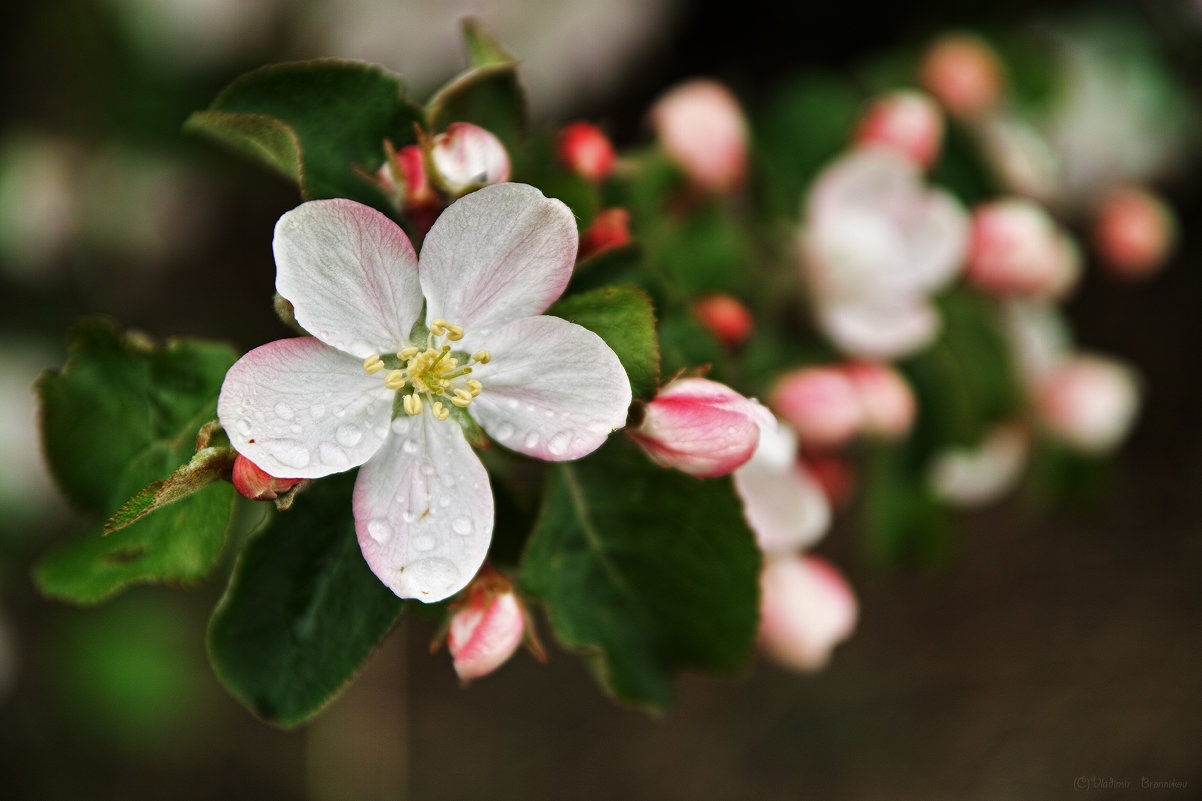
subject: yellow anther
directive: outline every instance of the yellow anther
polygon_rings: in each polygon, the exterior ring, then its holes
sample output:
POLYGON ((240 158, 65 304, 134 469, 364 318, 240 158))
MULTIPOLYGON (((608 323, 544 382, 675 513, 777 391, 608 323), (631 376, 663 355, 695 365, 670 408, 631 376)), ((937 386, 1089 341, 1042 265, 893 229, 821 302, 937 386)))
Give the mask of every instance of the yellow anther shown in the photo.
POLYGON ((422 407, 421 396, 414 394, 404 396, 403 405, 405 412, 410 416, 415 416, 421 413, 422 407))
POLYGON ((444 407, 444 405, 440 402, 434 402, 432 409, 433 416, 438 420, 442 421, 447 419, 450 415, 450 411, 444 407))
POLYGON ((430 325, 430 332, 436 336, 442 336, 446 334, 449 324, 445 319, 439 318, 435 318, 430 325))
POLYGON ((453 369, 458 366, 458 359, 453 357, 449 357, 443 362, 445 369, 449 370, 453 369))
POLYGON ((408 361, 418 354, 419 350, 417 347, 410 346, 402 350, 397 353, 398 358, 404 361, 408 361))
POLYGON ((460 408, 466 408, 470 405, 471 401, 470 395, 469 398, 465 400, 463 398, 457 397, 451 398, 451 403, 460 408))
POLYGON ((452 341, 458 341, 462 339, 464 335, 464 329, 460 326, 448 323, 446 326, 448 332, 446 337, 452 341))
POLYGON ((468 378, 465 383, 473 397, 478 396, 482 390, 482 384, 479 380, 468 378))
POLYGON ((385 376, 385 385, 388 389, 395 390, 402 388, 406 382, 405 373, 401 370, 392 370, 385 376))
POLYGON ((472 355, 472 359, 481 364, 485 364, 489 363, 491 359, 491 353, 487 350, 481 350, 472 355))
POLYGON ((375 374, 384 368, 384 364, 379 355, 374 354, 364 359, 363 368, 367 374, 375 374))

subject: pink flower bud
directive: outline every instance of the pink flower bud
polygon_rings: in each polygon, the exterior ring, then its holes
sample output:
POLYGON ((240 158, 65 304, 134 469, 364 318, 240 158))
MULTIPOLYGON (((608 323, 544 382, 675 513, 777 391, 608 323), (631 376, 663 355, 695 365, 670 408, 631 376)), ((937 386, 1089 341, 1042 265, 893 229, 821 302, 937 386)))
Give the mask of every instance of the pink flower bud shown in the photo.
POLYGON ((1129 368, 1109 358, 1091 355, 1077 355, 1064 362, 1043 380, 1035 396, 1036 409, 1047 432, 1064 443, 1086 453, 1099 454, 1113 449, 1124 439, 1133 424, 1139 405, 1138 379, 1129 368))
POLYGON ((448 191, 455 195, 461 195, 481 186, 508 181, 510 174, 510 161, 504 146, 498 138, 489 131, 470 123, 458 122, 449 125, 446 131, 433 138, 431 152, 433 163, 448 191))
POLYGON ((1093 232, 1095 247, 1113 274, 1129 278, 1141 278, 1154 272, 1162 266, 1176 239, 1176 222, 1171 209, 1158 197, 1142 189, 1131 187, 1114 191, 1105 198, 1098 210, 1093 232))
POLYGON ((771 406, 796 432, 804 445, 822 448, 833 448, 843 445, 857 434, 864 423, 864 413, 857 388, 845 372, 832 366, 799 369, 786 374, 776 384, 771 396, 771 406))
POLYGON ((250 460, 240 454, 236 458, 232 471, 232 482, 236 490, 242 495, 253 500, 266 501, 275 500, 280 494, 289 490, 303 479, 273 477, 260 468, 250 460))
POLYGON ((855 143, 860 146, 881 146, 897 151, 925 169, 933 162, 940 149, 943 133, 943 119, 938 107, 924 94, 913 91, 897 91, 879 97, 871 104, 859 123, 855 136, 855 143))
POLYGON ((722 342, 729 347, 735 347, 745 342, 750 335, 754 326, 754 320, 749 310, 739 301, 729 294, 717 293, 699 299, 694 306, 694 312, 702 324, 722 342))
POLYGON ((707 190, 720 193, 737 188, 744 180, 747 163, 748 129, 741 107, 727 88, 712 80, 694 80, 671 90, 656 102, 650 113, 651 121, 666 152, 684 171, 692 181, 707 190))
POLYGON ((578 174, 591 181, 598 182, 608 176, 612 170, 615 162, 615 153, 612 144, 606 135, 596 126, 585 122, 575 122, 566 126, 560 133, 558 140, 557 154, 562 163, 578 174))
POLYGON ((761 576, 761 617, 759 631, 761 645, 766 652, 783 666, 798 671, 816 671, 825 666, 835 645, 849 637, 854 629, 858 615, 858 604, 844 577, 824 559, 812 556, 772 558, 766 561, 761 576))
POLYGON ((944 104, 953 115, 971 118, 998 105, 1002 95, 1004 82, 998 57, 992 48, 980 38, 967 34, 954 34, 940 39, 927 51, 920 68, 920 83, 944 104))
POLYGON ((884 364, 867 362, 855 362, 846 366, 843 371, 855 387, 863 413, 862 429, 868 433, 887 438, 897 438, 908 432, 914 421, 916 413, 916 400, 910 387, 897 371, 884 364))
POLYGON ((583 259, 609 249, 623 246, 631 243, 630 224, 630 214, 625 208, 611 208, 599 211, 589 226, 581 237, 578 258, 583 259))
POLYGON ((703 478, 725 475, 748 462, 760 440, 760 424, 771 426, 776 424, 770 413, 756 401, 748 399, 723 384, 701 378, 681 378, 673 381, 659 391, 654 400, 646 404, 644 421, 630 435, 656 463, 703 478))
POLYGON ((1080 254, 1072 240, 1039 205, 1022 199, 1009 198, 979 206, 973 213, 969 257, 966 273, 968 280, 980 289, 997 293, 1059 298, 1067 294, 1075 284, 1080 274, 1080 254))
POLYGON ((522 642, 525 631, 524 610, 510 582, 487 566, 466 590, 466 600, 457 604, 447 632, 447 645, 453 659, 453 666, 460 679, 466 682, 491 673, 508 659, 522 642))

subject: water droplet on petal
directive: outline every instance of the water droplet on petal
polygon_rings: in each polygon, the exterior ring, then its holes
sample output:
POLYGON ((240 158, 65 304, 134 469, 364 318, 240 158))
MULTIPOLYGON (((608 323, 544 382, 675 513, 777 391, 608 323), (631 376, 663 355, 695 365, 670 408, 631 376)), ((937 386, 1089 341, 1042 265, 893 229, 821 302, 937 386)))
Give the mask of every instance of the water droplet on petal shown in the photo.
POLYGON ((348 464, 349 460, 346 453, 342 449, 331 443, 325 442, 320 445, 319 454, 321 461, 328 466, 336 468, 340 468, 348 464))
POLYGON ((422 473, 428 476, 434 474, 435 470, 434 466, 430 463, 422 463, 421 469, 422 473))
POLYGON ((402 517, 403 521, 407 523, 412 523, 416 518, 416 513, 411 509, 407 509, 403 512, 402 517))
POLYGON ((308 466, 311 460, 310 452, 300 441, 285 439, 281 439, 271 443, 270 452, 280 463, 288 467, 300 469, 308 466))
POLYGON ((339 426, 336 432, 335 437, 339 444, 345 447, 351 448, 358 444, 362 438, 362 431, 357 425, 347 423, 339 426))
POLYGON ((428 551, 434 548, 435 542, 434 538, 429 536, 420 536, 413 540, 413 548, 420 551, 428 551))
POLYGON ((532 431, 527 434, 524 440, 524 447, 528 449, 533 449, 539 444, 540 438, 537 432, 532 431))
POLYGON ((367 525, 367 532, 372 539, 379 543, 383 543, 391 536, 392 532, 391 527, 387 521, 380 519, 370 521, 367 525))
POLYGON ((548 444, 548 449, 551 454, 557 456, 563 455, 567 450, 570 440, 570 434, 561 432, 554 435, 550 440, 548 444))
POLYGON ((294 434, 299 434, 303 432, 303 427, 298 424, 292 424, 290 427, 290 432, 294 434))
POLYGON ((503 441, 506 441, 511 439, 515 433, 515 430, 513 426, 507 423, 502 423, 497 429, 495 435, 496 439, 503 441))
POLYGON ((275 404, 274 410, 276 415, 282 419, 287 420, 292 419, 294 415, 294 410, 285 403, 280 402, 275 404))
POLYGON ((413 562, 402 569, 394 587, 397 594, 403 597, 421 597, 425 596, 442 597, 446 595, 460 583, 460 574, 458 568, 450 560, 439 558, 428 558, 413 562))
POLYGON ((519 402, 514 398, 509 398, 506 402, 507 407, 511 409, 517 409, 519 406, 519 402))
POLYGON ((737 433, 737 429, 733 426, 731 426, 726 429, 726 433, 731 436, 735 435, 737 433))
POLYGON ((420 449, 416 441, 407 438, 403 443, 402 450, 407 454, 411 455, 417 453, 420 449))
POLYGON ((310 415, 315 420, 322 418, 327 410, 323 404, 313 404, 310 408, 310 415))
POLYGON ((345 416, 346 412, 346 408, 334 408, 333 411, 333 415, 337 418, 341 418, 345 416))
POLYGON ((469 535, 472 531, 472 527, 470 519, 465 516, 458 516, 452 522, 452 529, 456 534, 463 535, 469 535))
POLYGON ((395 434, 404 436, 409 430, 409 419, 402 417, 397 417, 392 422, 392 429, 395 434))
POLYGON ((451 502, 447 496, 441 496, 438 500, 438 505, 443 508, 449 507, 451 502))
POLYGON ((252 428, 248 420, 244 419, 240 419, 236 424, 236 427, 239 433, 246 436, 250 435, 252 428))

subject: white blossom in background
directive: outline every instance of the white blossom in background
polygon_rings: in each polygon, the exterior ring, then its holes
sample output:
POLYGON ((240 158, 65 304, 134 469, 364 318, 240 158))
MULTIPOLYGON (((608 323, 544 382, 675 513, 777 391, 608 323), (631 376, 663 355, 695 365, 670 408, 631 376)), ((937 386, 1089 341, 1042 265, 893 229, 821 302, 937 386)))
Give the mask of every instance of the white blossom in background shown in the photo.
POLYGON ((656 101, 648 113, 661 147, 695 185, 714 193, 730 192, 741 186, 747 174, 749 132, 747 122, 739 102, 728 88, 713 80, 695 79, 674 87, 656 101))
POLYGON ((932 461, 928 471, 928 483, 935 496, 949 505, 964 508, 974 508, 989 504, 1001 498, 1018 484, 1028 463, 1030 455, 1030 433, 1022 423, 1008 423, 991 430, 976 446, 951 448, 937 455, 932 461))
POLYGON ((765 651, 782 666, 802 672, 813 672, 825 667, 835 646, 853 633, 858 616, 858 603, 845 578, 827 560, 811 555, 777 557, 767 560, 761 575, 761 592, 759 640, 765 651))
POLYGON ((493 528, 493 501, 487 473, 468 442, 457 417, 466 412, 496 441, 517 451, 546 460, 576 459, 590 452, 625 422, 632 391, 617 356, 595 333, 559 318, 540 315, 566 288, 578 248, 575 220, 567 206, 524 184, 496 184, 452 203, 429 230, 419 259, 401 228, 377 211, 345 199, 311 201, 284 215, 276 227, 277 292, 294 305, 297 322, 313 336, 271 342, 244 355, 228 372, 218 402, 218 415, 235 448, 272 476, 314 479, 360 466, 352 504, 360 546, 371 569, 397 596, 433 602, 457 592, 469 582, 485 558, 493 528), (425 326, 414 327, 425 303, 425 326))

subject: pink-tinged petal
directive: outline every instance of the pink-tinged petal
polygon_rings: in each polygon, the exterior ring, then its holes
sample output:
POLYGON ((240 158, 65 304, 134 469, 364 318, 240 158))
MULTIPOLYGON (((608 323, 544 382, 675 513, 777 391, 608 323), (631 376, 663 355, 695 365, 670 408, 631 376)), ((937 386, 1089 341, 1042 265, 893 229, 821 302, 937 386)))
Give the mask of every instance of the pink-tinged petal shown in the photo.
POLYGON ((536 188, 521 184, 498 184, 475 191, 452 204, 435 222, 423 245, 419 266, 421 285, 428 302, 427 319, 443 318, 466 329, 465 343, 478 348, 482 337, 513 320, 539 314, 561 295, 572 273, 579 238, 573 214, 562 202, 544 197, 536 188))
POLYGON ((238 454, 233 465, 231 480, 237 492, 250 499, 263 501, 274 500, 304 479, 283 478, 272 476, 264 471, 243 455, 238 454))
POLYGON ((1118 189, 1108 194, 1097 210, 1093 230, 1093 240, 1097 250, 1112 273, 1121 277, 1135 279, 1146 277, 1160 269, 1175 246, 1178 235, 1178 223, 1171 208, 1158 196, 1144 189, 1132 186, 1118 189))
POLYGON ((629 433, 651 458, 658 463, 703 478, 726 475, 745 463, 752 455, 760 439, 759 425, 776 426, 775 421, 770 412, 758 403, 719 383, 700 378, 685 378, 671 382, 646 406, 643 423, 629 433))
POLYGON ((1071 358, 1051 372, 1040 384, 1035 394, 1036 411, 1045 430, 1054 437, 1069 446, 1086 453, 1101 454, 1114 449, 1126 437, 1134 423, 1139 409, 1139 379, 1132 369, 1106 356, 1081 354, 1071 358))
POLYGON ((618 358, 599 336, 580 326, 555 317, 541 316, 515 321, 491 335, 484 344, 493 354, 490 363, 476 368, 474 375, 482 382, 483 392, 472 402, 469 411, 490 436, 508 448, 549 461, 577 459, 599 447, 612 431, 624 426, 632 396, 628 378, 618 358))
POLYGON ((744 503, 744 515, 762 551, 767 554, 786 553, 809 547, 821 539, 828 529, 831 521, 831 511, 829 502, 816 480, 807 473, 798 460, 796 439, 786 426, 763 429, 758 447, 750 460, 733 473, 735 489, 744 503))
POLYGON ((746 177, 748 137, 747 123, 736 97, 724 86, 714 81, 699 79, 678 86, 657 100, 650 113, 650 118, 665 151, 697 185, 714 192, 726 192, 737 188, 746 177))
POLYGON ((807 672, 818 670, 825 666, 835 645, 849 637, 854 629, 858 615, 858 604, 844 577, 824 559, 808 556, 799 558, 785 557, 767 560, 761 575, 761 604, 760 641, 766 652, 784 667, 807 672))
POLYGON ((399 597, 434 603, 458 592, 472 580, 487 554, 494 523, 492 494, 487 473, 454 420, 438 421, 427 411, 414 417, 400 416, 392 422, 392 435, 381 451, 360 470, 355 488, 353 508, 360 548, 373 573, 399 597))
POLYGON ((319 478, 363 464, 377 451, 387 435, 395 392, 386 388, 380 375, 366 375, 362 362, 309 336, 272 342, 248 352, 228 370, 218 401, 218 416, 235 449, 272 476, 292 478, 319 478))
POLYGON ((780 377, 772 389, 770 403, 780 417, 788 423, 806 445, 827 448, 836 448, 845 444, 859 433, 864 423, 865 415, 855 384, 844 371, 834 367, 809 367, 791 371, 780 377))
POLYGON ((875 298, 863 303, 829 304, 817 309, 817 321, 824 332, 835 344, 848 354, 866 359, 889 360, 908 355, 928 346, 937 336, 940 323, 936 312, 930 302, 921 297, 875 298))
POLYGON ((502 142, 493 134, 485 129, 470 123, 457 122, 451 124, 445 132, 434 137, 431 148, 431 159, 436 171, 452 194, 461 195, 479 186, 507 181, 510 175, 510 163, 508 154, 502 142))
POLYGON ((913 90, 901 90, 882 95, 874 100, 858 123, 854 139, 858 146, 873 146, 893 149, 925 169, 933 162, 941 146, 943 135, 943 120, 940 110, 929 96, 913 90))
POLYGON ((347 199, 312 200, 283 215, 277 224, 273 244, 277 269, 276 290, 295 307, 296 319, 304 329, 327 344, 360 358, 399 350, 408 344, 408 336, 423 303, 417 272, 417 261, 412 245, 400 227, 376 210, 347 199))
POLYGON ((994 108, 1002 98, 1005 84, 998 56, 985 41, 971 34, 951 34, 940 39, 924 55, 920 68, 920 82, 925 88, 942 101, 951 114, 963 117, 973 117, 994 108))
POLYGON ((909 431, 916 417, 917 402, 912 389, 901 374, 886 364, 870 362, 857 362, 845 366, 843 371, 854 386, 864 413, 864 432, 886 438, 899 438, 909 431))
POLYGON ((457 674, 462 681, 469 681, 491 673, 508 659, 522 642, 525 628, 525 616, 520 602, 512 590, 496 592, 474 585, 469 590, 470 594, 467 604, 456 611, 451 620, 447 634, 447 645, 457 674))

